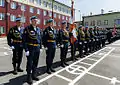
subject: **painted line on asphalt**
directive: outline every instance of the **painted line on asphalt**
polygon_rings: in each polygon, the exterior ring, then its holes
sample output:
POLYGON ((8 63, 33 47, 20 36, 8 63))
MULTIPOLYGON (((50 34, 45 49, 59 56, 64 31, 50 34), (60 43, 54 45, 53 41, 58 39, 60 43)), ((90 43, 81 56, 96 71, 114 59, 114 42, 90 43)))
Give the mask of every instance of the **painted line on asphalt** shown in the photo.
POLYGON ((98 60, 90 58, 86 58, 89 60, 95 61, 99 61, 98 60))
POLYGON ((65 77, 57 74, 56 76, 55 74, 55 76, 65 80, 69 82, 72 82, 72 80, 65 77))
POLYGON ((79 62, 79 63, 84 64, 89 66, 93 65, 88 63, 83 62, 79 62))
POLYGON ((81 59, 75 62, 64 68, 46 77, 34 83, 33 84, 33 85, 37 85, 41 83, 54 76, 63 71, 67 69, 73 65, 74 65, 80 62, 93 55, 96 54, 101 51, 107 48, 107 47, 101 49, 100 50, 95 52, 95 53, 89 55, 84 58, 81 59))
MULTIPOLYGON (((96 74, 95 73, 87 72, 87 74, 97 77, 108 80, 112 81, 114 79, 112 78, 111 78, 104 76, 96 74)), ((116 82, 120 83, 120 80, 116 80, 116 82)))
POLYGON ((69 84, 69 85, 73 85, 83 77, 86 73, 92 69, 105 58, 116 48, 112 48, 111 50, 100 59, 90 67, 86 70, 85 71, 84 73, 83 73, 75 79, 70 83, 69 84))

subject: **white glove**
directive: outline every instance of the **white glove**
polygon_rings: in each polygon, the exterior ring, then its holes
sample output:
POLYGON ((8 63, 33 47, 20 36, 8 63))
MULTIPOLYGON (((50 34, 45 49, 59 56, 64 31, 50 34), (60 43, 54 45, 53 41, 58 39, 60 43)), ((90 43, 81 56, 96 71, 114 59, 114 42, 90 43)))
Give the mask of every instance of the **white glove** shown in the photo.
POLYGON ((78 43, 81 45, 82 43, 83 42, 78 43))
POLYGON ((46 48, 45 46, 45 50, 48 50, 47 46, 46 48))
POLYGON ((65 46, 63 45, 59 46, 63 48, 65 46))
POLYGON ((26 53, 26 56, 30 56, 28 55, 30 54, 28 50, 26 53))
POLYGON ((15 50, 14 46, 9 47, 13 50, 14 48, 15 50))
POLYGON ((40 53, 41 52, 44 50, 40 49, 40 53))

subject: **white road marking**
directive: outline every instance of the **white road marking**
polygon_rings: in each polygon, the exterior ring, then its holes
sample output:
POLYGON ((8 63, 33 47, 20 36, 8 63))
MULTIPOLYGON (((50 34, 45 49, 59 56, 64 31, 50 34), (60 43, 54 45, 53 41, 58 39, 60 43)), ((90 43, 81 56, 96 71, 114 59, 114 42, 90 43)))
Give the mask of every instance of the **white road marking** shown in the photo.
POLYGON ((83 62, 79 62, 79 63, 84 64, 89 66, 93 65, 88 63, 83 62))
POLYGON ((65 80, 69 82, 72 82, 72 80, 65 77, 57 74, 56 76, 55 74, 55 76, 65 80))
POLYGON ((115 85, 117 81, 117 78, 115 77, 113 77, 110 83, 110 84, 115 85))
POLYGON ((105 49, 106 48, 108 47, 106 47, 101 49, 100 50, 95 52, 95 53, 89 55, 82 59, 77 61, 70 65, 54 73, 38 81, 34 83, 33 84, 33 85, 37 85, 52 77, 65 70, 73 65, 74 65, 87 58, 95 54, 96 54, 101 51, 105 49))
POLYGON ((4 52, 4 55, 7 55, 5 56, 10 55, 6 52, 4 52))
POLYGON ((87 72, 87 74, 98 77, 104 79, 109 80, 111 82, 109 83, 115 85, 115 83, 118 83, 116 82, 120 83, 119 79, 118 81, 117 78, 114 77, 112 78, 107 77, 93 73, 89 72, 87 72))
POLYGON ((86 58, 89 60, 95 61, 99 61, 98 60, 90 58, 86 58))
POLYGON ((104 53, 100 53, 97 55, 104 55, 104 53))
POLYGON ((69 84, 69 85, 73 85, 79 80, 89 71, 93 68, 106 57, 116 48, 114 48, 112 49, 100 59, 94 64, 89 68, 86 70, 85 71, 84 73, 83 73, 75 79, 70 83, 69 84))

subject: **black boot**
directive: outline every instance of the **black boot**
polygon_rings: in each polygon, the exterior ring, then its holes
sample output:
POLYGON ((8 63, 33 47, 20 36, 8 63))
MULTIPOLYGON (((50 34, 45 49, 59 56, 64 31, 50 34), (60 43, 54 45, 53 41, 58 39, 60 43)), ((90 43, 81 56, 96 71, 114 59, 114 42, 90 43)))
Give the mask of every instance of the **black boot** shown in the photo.
POLYGON ((65 61, 64 63, 67 67, 69 64, 68 65, 65 61))
POLYGON ((20 68, 20 64, 18 64, 17 69, 18 72, 22 72, 24 71, 20 68))
POLYGON ((51 71, 49 66, 47 66, 47 68, 46 73, 51 74, 51 71))
POLYGON ((51 72, 56 72, 51 66, 50 68, 51 72))
POLYGON ((13 74, 16 75, 17 75, 17 71, 16 64, 13 64, 13 69, 14 67, 13 74))
POLYGON ((65 68, 65 65, 62 61, 61 63, 61 67, 65 68))
POLYGON ((30 73, 29 75, 28 73, 27 78, 27 83, 31 85, 32 83, 33 85, 33 81, 30 73))

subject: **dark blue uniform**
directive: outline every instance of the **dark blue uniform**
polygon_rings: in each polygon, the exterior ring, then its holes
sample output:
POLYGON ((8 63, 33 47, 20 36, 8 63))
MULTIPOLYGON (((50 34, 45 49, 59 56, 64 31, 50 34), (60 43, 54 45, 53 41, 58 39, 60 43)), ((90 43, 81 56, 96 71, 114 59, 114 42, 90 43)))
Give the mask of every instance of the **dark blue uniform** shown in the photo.
POLYGON ((27 57, 27 70, 26 68, 27 73, 27 77, 30 78, 31 78, 32 75, 32 78, 36 78, 36 70, 38 63, 39 57, 41 46, 41 37, 40 28, 38 27, 37 26, 35 31, 35 28, 31 25, 29 26, 27 26, 24 31, 23 38, 25 51, 28 52, 29 50, 29 56, 25 56, 27 57))
MULTIPOLYGON (((22 61, 23 47, 22 39, 23 29, 18 30, 18 28, 19 27, 16 26, 12 27, 9 31, 9 32, 7 36, 8 45, 11 47, 12 45, 14 47, 13 51, 13 55, 12 62, 14 69, 14 71, 18 71, 17 70, 19 71, 21 62, 22 61), (17 66, 16 67, 16 65, 17 65, 17 66)), ((16 72, 15 74, 17 74, 16 72)))
POLYGON ((55 58, 56 44, 56 35, 55 37, 56 33, 55 35, 55 29, 50 27, 49 25, 44 31, 43 34, 43 44, 46 49, 47 47, 46 54, 47 55, 46 58, 47 72, 48 73, 50 74, 50 71, 53 71, 52 67, 51 67, 53 62, 54 56, 55 58))
POLYGON ((61 29, 60 31, 59 29, 59 42, 61 46, 60 48, 61 52, 60 54, 61 64, 62 67, 65 67, 66 64, 67 66, 66 62, 66 58, 68 50, 68 45, 70 44, 68 44, 70 39, 69 38, 69 33, 66 29, 66 31, 61 29))

